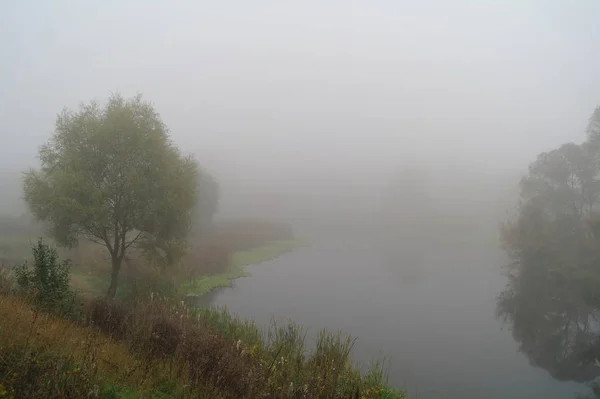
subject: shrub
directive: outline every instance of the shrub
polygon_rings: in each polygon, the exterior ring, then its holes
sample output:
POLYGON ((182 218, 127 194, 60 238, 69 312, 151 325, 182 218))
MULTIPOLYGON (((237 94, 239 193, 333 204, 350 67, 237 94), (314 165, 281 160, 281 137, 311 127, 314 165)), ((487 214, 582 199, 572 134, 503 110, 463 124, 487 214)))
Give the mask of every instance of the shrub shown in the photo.
POLYGON ((16 282, 20 293, 33 302, 37 307, 69 318, 81 318, 81 306, 77 303, 75 294, 70 288, 69 284, 70 278, 70 262, 67 260, 60 263, 57 250, 46 245, 40 237, 36 246, 32 248, 34 260, 32 268, 27 262, 15 267, 16 282))
POLYGON ((127 309, 122 304, 103 298, 93 299, 89 304, 86 313, 88 324, 107 334, 116 339, 124 339, 126 334, 126 321, 128 313, 127 309))
POLYGON ((153 323, 150 336, 147 342, 147 347, 146 349, 151 356, 162 358, 166 358, 174 355, 177 348, 181 340, 182 334, 182 328, 172 320, 163 317, 157 320, 153 323))

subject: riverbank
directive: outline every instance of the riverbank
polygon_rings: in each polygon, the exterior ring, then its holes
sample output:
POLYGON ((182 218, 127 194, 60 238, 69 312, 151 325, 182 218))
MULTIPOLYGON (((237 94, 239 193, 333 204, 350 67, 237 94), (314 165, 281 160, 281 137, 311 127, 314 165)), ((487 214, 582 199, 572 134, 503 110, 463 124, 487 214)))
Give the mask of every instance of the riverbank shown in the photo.
POLYGON ((6 290, 0 292, 0 397, 72 398, 85 396, 107 399, 126 398, 181 399, 194 397, 218 399, 278 397, 282 398, 315 397, 348 398, 407 399, 406 393, 387 386, 384 369, 376 362, 362 374, 350 357, 354 339, 339 333, 320 332, 312 351, 305 346, 305 329, 293 323, 272 326, 268 331, 261 331, 254 323, 241 320, 224 311, 188 308, 184 303, 156 299, 144 302, 124 303, 97 301, 87 302, 84 317, 68 320, 40 310, 26 297, 11 294, 6 290))
POLYGON ((296 239, 280 240, 273 241, 254 249, 236 252, 231 255, 229 267, 225 272, 209 275, 200 276, 181 285, 181 289, 187 296, 201 296, 217 288, 231 286, 234 279, 249 276, 249 272, 245 271, 245 267, 249 265, 262 263, 271 260, 275 259, 286 253, 302 247, 310 245, 309 241, 305 239, 295 238, 296 239))
MULTIPOLYGON (((262 263, 277 258, 296 249, 310 245, 309 240, 298 238, 293 239, 273 241, 253 249, 233 252, 229 257, 228 265, 223 272, 199 275, 178 283, 174 289, 182 296, 195 297, 204 295, 217 288, 232 286, 232 280, 251 275, 245 270, 245 266, 262 263)), ((72 275, 72 284, 81 295, 91 298, 102 296, 106 287, 109 283, 109 270, 104 270, 94 273, 84 273, 80 270, 75 270, 72 275)), ((125 276, 117 291, 116 297, 122 299, 130 296, 134 284, 127 275, 125 269, 125 276)))

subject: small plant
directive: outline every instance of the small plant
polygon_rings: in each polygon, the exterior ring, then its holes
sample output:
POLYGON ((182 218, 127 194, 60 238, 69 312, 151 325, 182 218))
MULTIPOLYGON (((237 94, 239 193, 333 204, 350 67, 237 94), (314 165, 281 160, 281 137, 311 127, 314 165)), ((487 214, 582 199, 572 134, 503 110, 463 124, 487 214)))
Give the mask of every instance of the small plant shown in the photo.
POLYGON ((32 249, 34 260, 32 267, 26 262, 14 268, 19 292, 41 309, 59 314, 59 315, 77 318, 81 316, 81 308, 76 302, 75 294, 70 288, 70 264, 68 260, 60 262, 57 250, 46 245, 40 237, 37 244, 32 249))

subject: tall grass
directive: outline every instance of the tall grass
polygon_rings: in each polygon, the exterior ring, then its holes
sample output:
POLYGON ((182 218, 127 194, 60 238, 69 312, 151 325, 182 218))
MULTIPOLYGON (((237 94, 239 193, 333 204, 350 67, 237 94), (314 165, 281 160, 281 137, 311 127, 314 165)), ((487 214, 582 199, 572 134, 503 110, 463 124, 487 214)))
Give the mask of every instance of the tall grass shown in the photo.
POLYGON ((77 324, 32 308, 20 298, 0 296, 0 378, 0 392, 9 398, 58 398, 62 397, 79 398, 87 397, 108 398, 126 397, 133 398, 154 398, 168 386, 172 386, 170 398, 187 397, 193 393, 212 393, 217 392, 209 388, 184 391, 176 388, 186 386, 172 377, 166 364, 154 362, 151 369, 147 368, 147 358, 132 351, 125 341, 115 340, 93 328, 77 324))
MULTIPOLYGON (((339 333, 320 332, 312 351, 305 346, 306 330, 293 323, 275 323, 266 331, 257 328, 255 324, 233 316, 225 310, 188 308, 185 304, 155 298, 129 305, 98 301, 89 304, 86 323, 76 324, 52 315, 36 311, 20 298, 0 296, 0 347, 4 349, 0 371, 0 384, 17 398, 16 392, 24 392, 25 382, 35 387, 34 375, 43 375, 42 381, 55 381, 61 392, 76 392, 67 397, 80 397, 81 389, 96 389, 98 397, 164 397, 285 398, 405 398, 404 394, 389 389, 380 369, 376 367, 363 375, 353 364, 350 354, 354 339, 339 333), (18 371, 19 381, 12 379, 13 369, 18 371), (49 365, 34 370, 38 361, 49 365), (77 370, 81 377, 68 371, 77 370)), ((40 395, 47 394, 49 398, 62 396, 40 388, 40 395)))

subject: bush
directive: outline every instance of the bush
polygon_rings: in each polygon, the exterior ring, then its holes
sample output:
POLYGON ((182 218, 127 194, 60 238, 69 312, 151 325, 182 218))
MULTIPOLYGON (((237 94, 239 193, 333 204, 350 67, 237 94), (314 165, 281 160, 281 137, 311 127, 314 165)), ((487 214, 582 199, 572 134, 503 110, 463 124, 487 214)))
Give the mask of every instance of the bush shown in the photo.
POLYGON ((80 318, 82 314, 81 306, 77 303, 75 294, 70 288, 70 264, 68 260, 60 263, 57 250, 46 245, 40 237, 36 246, 32 248, 34 260, 32 267, 26 262, 14 268, 19 292, 41 309, 70 318, 80 318))
POLYGON ((87 313, 87 323, 108 335, 116 339, 124 339, 126 335, 126 325, 128 313, 127 309, 120 303, 102 298, 98 298, 91 301, 88 306, 87 313))

